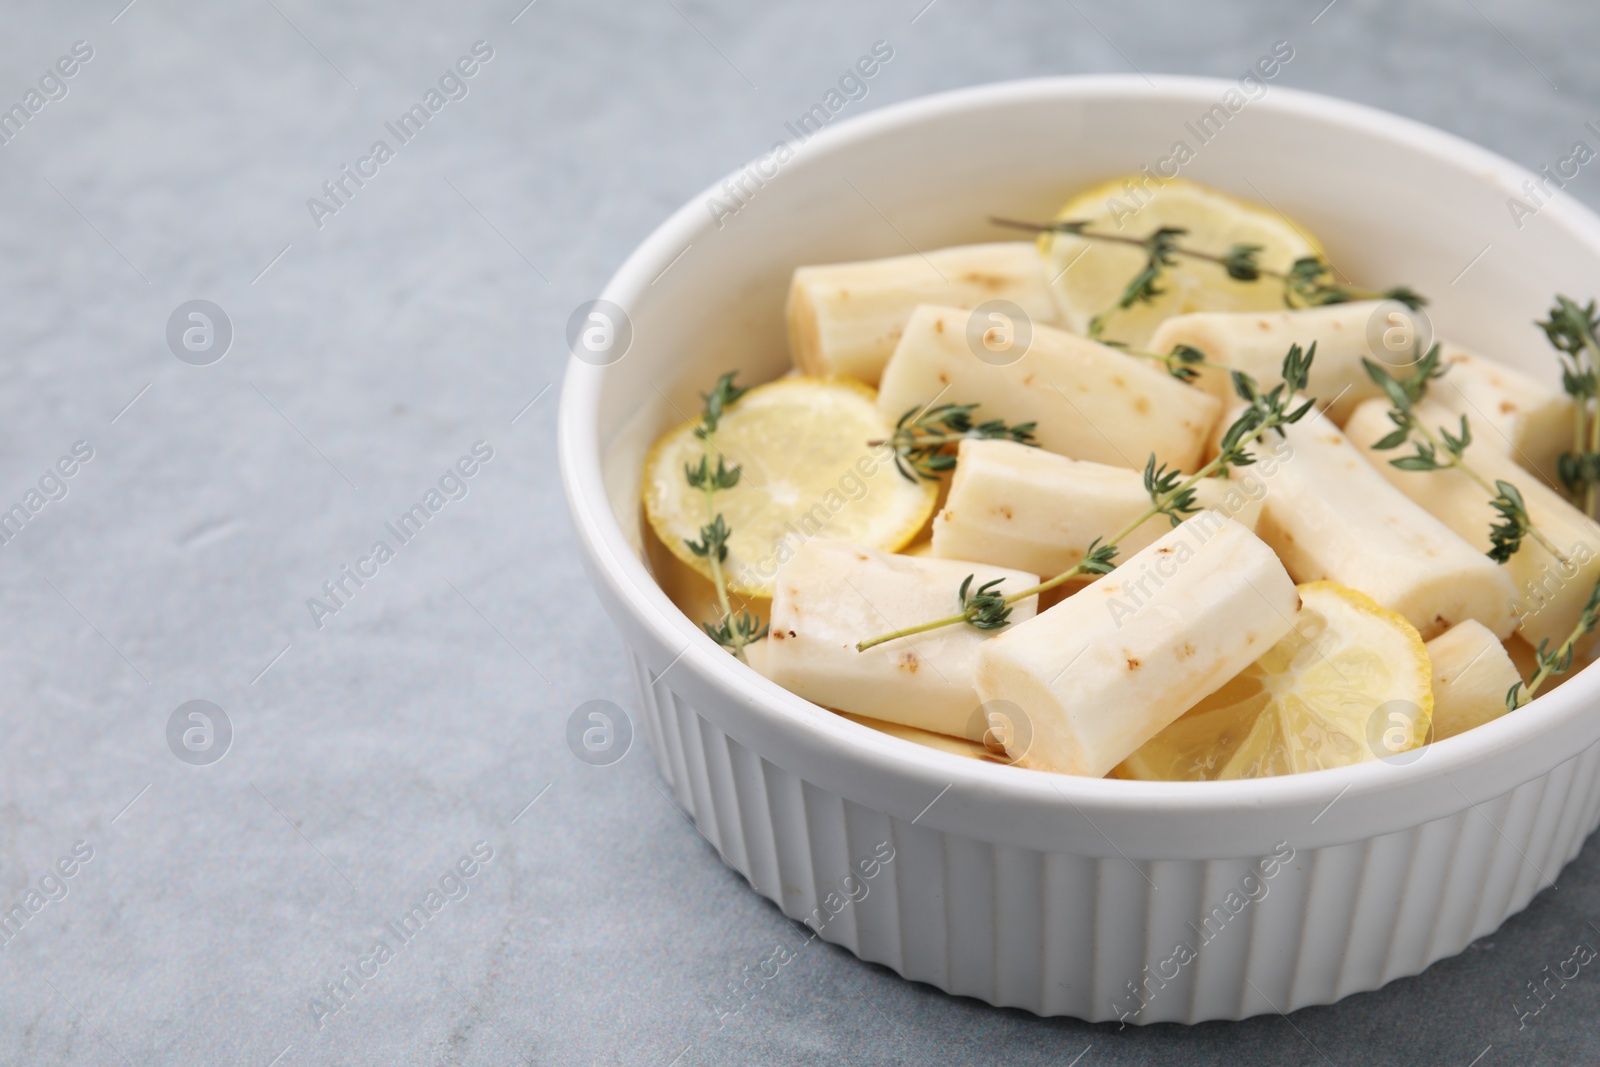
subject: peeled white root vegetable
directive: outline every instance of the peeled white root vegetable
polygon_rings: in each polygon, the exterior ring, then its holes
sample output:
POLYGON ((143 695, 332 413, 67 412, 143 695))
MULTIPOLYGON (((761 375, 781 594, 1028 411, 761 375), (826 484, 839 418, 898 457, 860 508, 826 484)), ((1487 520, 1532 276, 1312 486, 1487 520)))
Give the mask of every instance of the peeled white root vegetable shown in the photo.
POLYGON ((1244 470, 1258 472, 1267 491, 1257 533, 1275 551, 1296 583, 1331 580, 1366 593, 1381 605, 1402 615, 1426 638, 1473 618, 1504 638, 1516 628, 1514 583, 1502 568, 1390 483, 1328 418, 1313 415, 1287 427, 1276 452, 1265 453, 1261 462, 1244 470))
POLYGON ((980 742, 933 732, 879 719, 842 712, 843 717, 888 735, 954 755, 990 762, 1006 762, 980 742))
MULTIPOLYGON (((1331 420, 1342 426, 1358 403, 1382 395, 1363 368, 1363 358, 1387 365, 1400 375, 1420 353, 1402 346, 1397 352, 1382 347, 1383 338, 1391 332, 1380 318, 1385 302, 1369 301, 1273 312, 1201 312, 1175 316, 1164 321, 1150 341, 1151 350, 1165 354, 1181 343, 1205 352, 1208 360, 1252 375, 1264 390, 1280 383, 1282 358, 1291 342, 1306 347, 1316 341, 1317 349, 1306 392, 1322 404, 1331 420)), ((1441 341, 1441 361, 1449 373, 1432 386, 1430 398, 1458 416, 1467 415, 1481 439, 1553 485, 1557 485, 1557 456, 1569 447, 1574 408, 1568 396, 1522 373, 1446 341, 1441 341)), ((1229 376, 1218 370, 1200 367, 1197 384, 1226 401, 1234 395, 1229 376)), ((1408 329, 1398 335, 1413 338, 1408 329)))
MULTIPOLYGON (((1008 594, 1038 583, 1037 575, 969 562, 898 556, 820 538, 803 543, 778 572, 766 647, 756 666, 766 677, 794 693, 826 707, 956 737, 981 740, 987 726, 979 714, 974 679, 977 651, 995 632, 958 624, 894 641, 857 653, 856 642, 958 612, 958 590, 967 575, 975 575, 972 590, 995 578, 1005 579, 999 590, 1008 594)), ((1034 617, 1036 597, 1014 604, 1011 619, 1020 622, 1034 617)))
MULTIPOLYGON (((1313 341, 1317 347, 1305 392, 1324 406, 1330 419, 1341 425, 1358 402, 1381 394, 1363 368, 1362 359, 1383 360, 1368 341, 1368 324, 1382 302, 1366 301, 1303 309, 1262 312, 1198 312, 1171 317, 1163 322, 1150 341, 1149 350, 1165 354, 1181 343, 1201 350, 1210 361, 1251 375, 1265 391, 1282 382, 1281 366, 1291 343, 1307 349, 1313 341)), ((1201 367, 1197 384, 1226 401, 1235 396, 1229 375, 1219 370, 1201 367)))
POLYGON ((926 302, 971 309, 991 300, 1007 300, 1019 306, 1033 323, 1056 323, 1058 316, 1038 250, 1032 242, 1007 242, 953 247, 925 253, 861 262, 798 267, 794 273, 786 308, 793 359, 803 373, 815 376, 848 376, 876 385, 915 305, 926 302))
POLYGON ((968 312, 952 307, 921 305, 912 314, 880 383, 878 408, 892 423, 910 410, 944 403, 979 404, 975 419, 1002 419, 1012 425, 1034 421, 1040 447, 1076 459, 1142 469, 1153 452, 1160 463, 1190 471, 1196 466, 1222 405, 1216 398, 1182 383, 1154 364, 1073 334, 1035 323, 1028 351, 1010 363, 990 363, 976 356, 966 336, 968 312))
POLYGON ((1028 622, 1010 627, 977 651, 977 688, 988 712, 1014 718, 1006 741, 1007 753, 1028 768, 1101 777, 1195 703, 1234 677, 1288 632, 1300 604, 1293 582, 1270 548, 1242 525, 1212 512, 1200 512, 1081 591, 1028 622))
POLYGON ((1441 344, 1441 364, 1448 372, 1430 386, 1429 398, 1458 416, 1467 416, 1476 438, 1485 445, 1505 454, 1552 486, 1559 486, 1558 456, 1572 447, 1573 401, 1566 395, 1508 367, 1447 342, 1441 344))
MULTIPOLYGON (((947 502, 932 522, 932 552, 935 557, 976 560, 1051 576, 1072 567, 1086 556, 1092 541, 1110 537, 1149 508, 1151 502, 1139 471, 1069 458, 1010 441, 969 439, 962 442, 947 502)), ((1207 478, 1195 486, 1198 506, 1213 509, 1254 529, 1265 490, 1253 467, 1240 468, 1238 481, 1207 478)), ((1119 542, 1121 559, 1140 551, 1172 528, 1167 516, 1157 514, 1119 542)))
MULTIPOLYGON (((1535 647, 1545 638, 1557 646, 1570 634, 1595 583, 1600 576, 1600 527, 1509 457, 1481 444, 1474 432, 1474 442, 1467 451, 1467 462, 1492 484, 1504 479, 1520 491, 1533 521, 1569 558, 1566 567, 1530 536, 1503 567, 1512 578, 1518 596, 1512 610, 1520 617, 1519 631, 1535 647)), ((1418 472, 1397 469, 1388 461, 1411 451, 1408 445, 1392 451, 1375 451, 1370 445, 1392 431, 1387 400, 1372 400, 1359 405, 1345 426, 1349 438, 1388 481, 1482 552, 1490 548, 1490 526, 1499 519, 1490 502, 1492 495, 1461 470, 1418 472)), ((1459 417, 1427 400, 1415 408, 1420 421, 1431 429, 1457 429, 1459 417)))
POLYGON ((1439 741, 1486 723, 1506 713, 1506 694, 1521 678, 1508 653, 1493 633, 1476 621, 1467 620, 1426 643, 1432 666, 1432 683, 1434 706, 1432 721, 1433 741, 1439 741))

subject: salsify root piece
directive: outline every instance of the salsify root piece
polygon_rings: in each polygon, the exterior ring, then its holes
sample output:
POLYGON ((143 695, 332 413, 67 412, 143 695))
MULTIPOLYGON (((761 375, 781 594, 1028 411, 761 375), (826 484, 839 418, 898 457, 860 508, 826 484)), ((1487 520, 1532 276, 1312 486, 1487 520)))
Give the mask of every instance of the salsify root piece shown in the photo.
POLYGON ((1194 704, 1232 678, 1289 632, 1300 604, 1295 585, 1271 549, 1242 525, 1214 512, 1201 512, 1172 530, 1118 568, 1032 620, 1010 628, 978 649, 977 690, 989 712, 1013 719, 1007 750, 1023 767, 1101 777, 1194 704))
MULTIPOLYGON (((948 498, 932 524, 932 555, 942 558, 976 560, 1046 575, 1058 574, 1086 557, 1096 541, 1121 528, 1149 509, 1152 502, 1139 472, 1127 468, 1071 459, 1011 441, 970 440, 962 442, 948 498)), ((1256 474, 1270 458, 1235 472, 1238 480, 1207 478, 1195 485, 1195 505, 1217 510, 1254 530, 1266 485, 1256 474)), ((1173 527, 1168 514, 1155 514, 1123 538, 1117 546, 1124 555, 1139 552, 1173 527)))
POLYGON ((1276 552, 1297 584, 1328 579, 1365 593, 1382 606, 1401 614, 1427 639, 1464 620, 1476 619, 1504 638, 1517 627, 1515 587, 1509 573, 1386 479, 1328 418, 1308 418, 1284 428, 1277 456, 1270 455, 1255 467, 1266 489, 1258 535, 1276 552))
MULTIPOLYGON (((1535 647, 1544 639, 1559 645, 1572 631, 1600 574, 1600 527, 1510 458, 1473 439, 1463 456, 1477 474, 1492 486, 1504 481, 1517 491, 1533 526, 1562 553, 1559 558, 1530 533, 1503 564, 1516 586, 1520 633, 1535 647)), ((1376 449, 1374 444, 1393 434, 1389 401, 1376 399, 1360 404, 1347 423, 1345 433, 1388 481, 1482 552, 1493 548, 1493 527, 1504 523, 1492 496, 1468 471, 1460 468, 1433 470, 1401 469, 1391 461, 1400 452, 1376 449)), ((1445 408, 1425 400, 1415 406, 1417 422, 1426 427, 1450 429, 1460 420, 1445 408)))
POLYGON ((928 252, 867 261, 805 266, 794 271, 786 309, 793 359, 803 373, 815 376, 849 376, 875 386, 915 306, 925 302, 971 309, 991 300, 1005 300, 1021 308, 1033 323, 1057 323, 1057 311, 1038 252, 1033 242, 1006 242, 952 247, 928 252))
POLYGON ((1010 362, 990 363, 976 356, 967 338, 968 310, 924 304, 913 312, 879 386, 879 410, 892 421, 919 407, 948 402, 977 405, 983 417, 1000 419, 1009 425, 1034 424, 1033 434, 1039 447, 1071 458, 1127 467, 1141 467, 1153 452, 1159 464, 1186 471, 1195 469, 1222 406, 1216 398, 1180 382, 1155 365, 1089 339, 1035 323, 1027 351, 1010 362))
POLYGON ((1501 641, 1481 623, 1468 619, 1426 643, 1431 663, 1434 704, 1432 741, 1439 741, 1462 733, 1505 714, 1507 710, 1506 692, 1522 678, 1501 641))
MULTIPOLYGON (((895 555, 815 537, 801 545, 779 571, 771 611, 770 635, 758 660, 751 661, 765 676, 797 694, 823 706, 953 736, 981 740, 987 727, 981 717, 973 718, 979 702, 973 682, 977 650, 993 633, 964 625, 891 641, 862 654, 854 646, 862 633, 888 629, 958 608, 954 594, 971 575, 968 591, 990 585, 995 592, 1011 593, 1036 584, 1038 575, 975 563, 895 555)), ((1036 597, 1011 605, 1012 619, 1023 620, 1033 617, 1036 597)))

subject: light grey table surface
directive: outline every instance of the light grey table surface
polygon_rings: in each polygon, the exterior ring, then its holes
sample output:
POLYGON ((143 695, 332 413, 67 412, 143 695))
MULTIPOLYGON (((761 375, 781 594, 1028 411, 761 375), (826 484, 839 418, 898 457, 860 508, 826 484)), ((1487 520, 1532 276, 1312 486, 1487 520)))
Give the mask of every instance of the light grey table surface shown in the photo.
MULTIPOLYGON (((41 905, 0 950, 0 1059, 9 1064, 310 1064, 1119 1063, 1550 1064, 1594 1061, 1600 980, 1587 971, 1521 1025, 1514 1004, 1600 922, 1600 864, 1591 845, 1527 911, 1455 960, 1333 1006, 1200 1028, 1086 1026, 951 998, 821 944, 810 947, 764 995, 719 1030, 713 1009, 725 984, 797 929, 731 871, 666 799, 644 742, 610 768, 584 766, 564 741, 571 710, 594 697, 637 709, 618 640, 582 577, 556 475, 553 424, 568 315, 667 212, 770 143, 877 39, 896 50, 857 112, 945 88, 1036 74, 1141 70, 1233 76, 1279 39, 1296 49, 1279 83, 1325 91, 1437 124, 1532 166, 1558 161, 1600 111, 1600 9, 1592 4, 1495 0, 1228 2, 711 3, 704 0, 371 3, 10 0, 0 11, 0 103, 19 101, 78 40, 94 52, 0 151, 0 508, 43 504, 0 554, 0 907, 41 905), (454 100, 319 227, 306 205, 480 39, 494 51, 454 100), (452 501, 319 628, 306 605, 480 440, 494 452, 452 501), (320 1015, 312 1002, 480 841, 494 854, 339 1012, 320 1015), (165 339, 169 315, 195 297, 223 307, 236 333, 226 357, 206 367, 179 362, 165 339), (175 708, 197 698, 222 707, 235 735, 224 759, 202 767, 179 761, 166 733, 175 708), (80 440, 93 457, 58 482, 46 472, 80 440)), ((1600 203, 1588 169, 1567 192, 1600 203)))

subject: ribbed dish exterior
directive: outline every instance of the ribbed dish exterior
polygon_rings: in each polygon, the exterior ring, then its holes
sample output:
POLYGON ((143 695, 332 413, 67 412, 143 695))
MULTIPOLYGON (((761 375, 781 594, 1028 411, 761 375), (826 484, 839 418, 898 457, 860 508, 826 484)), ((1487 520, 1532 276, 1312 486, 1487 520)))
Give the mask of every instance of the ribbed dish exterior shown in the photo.
POLYGON ((1334 846, 1297 850, 1287 841, 1274 858, 1213 860, 1110 858, 1041 851, 950 834, 872 809, 804 780, 736 741, 697 712, 629 653, 659 771, 723 859, 792 918, 821 926, 821 937, 911 979, 993 1004, 1088 1020, 1138 1023, 1235 1019, 1326 1003, 1414 974, 1494 930, 1554 879, 1600 820, 1599 745, 1504 794, 1410 829, 1334 846))

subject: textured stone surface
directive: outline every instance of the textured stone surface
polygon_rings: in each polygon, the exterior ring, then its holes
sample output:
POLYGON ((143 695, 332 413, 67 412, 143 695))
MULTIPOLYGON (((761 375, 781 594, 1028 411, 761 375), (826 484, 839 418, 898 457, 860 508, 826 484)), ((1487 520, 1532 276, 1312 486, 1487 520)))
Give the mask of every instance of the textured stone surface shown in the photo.
MULTIPOLYGON (((94 855, 0 952, 0 1061, 27 1063, 931 1063, 1136 1063, 1461 1063, 1566 1063, 1592 1059, 1600 983, 1586 971, 1520 1029, 1514 1003, 1600 921, 1600 867, 1592 845, 1529 910, 1455 960, 1335 1006, 1238 1024, 1118 1030, 995 1010, 908 983, 825 945, 808 946, 770 990, 719 1031, 712 1010, 727 982, 796 932, 732 873, 665 799, 643 744, 613 767, 585 767, 566 748, 566 717, 583 700, 635 701, 616 639, 579 573, 554 469, 553 389, 562 368, 566 316, 670 209, 770 143, 879 38, 896 52, 855 112, 945 88, 1034 74, 1132 70, 1234 75, 1282 38, 1297 50, 1279 82, 1376 104, 1467 136, 1532 167, 1558 161, 1598 111, 1594 5, 1500 0, 1304 3, 935 2, 746 4, 659 0, 581 6, 569 0, 368 5, 281 0, 222 5, 14 0, 0 18, 0 102, 18 99, 78 39, 95 54, 0 153, 0 507, 10 507, 80 439, 94 454, 0 555, 0 901, 10 907, 83 840, 94 855), (494 455, 433 521, 319 630, 304 604, 480 440, 494 455), (319 229, 304 205, 481 38, 495 53, 453 101, 319 229), (318 1026, 308 1003, 481 840, 495 856, 341 1011, 318 1026), (172 309, 199 296, 223 306, 236 330, 227 358, 204 368, 178 362, 163 337, 172 309), (225 759, 204 768, 179 762, 165 740, 172 709, 194 698, 225 708, 235 734, 225 759)), ((1600 203, 1587 168, 1568 192, 1600 203)))

